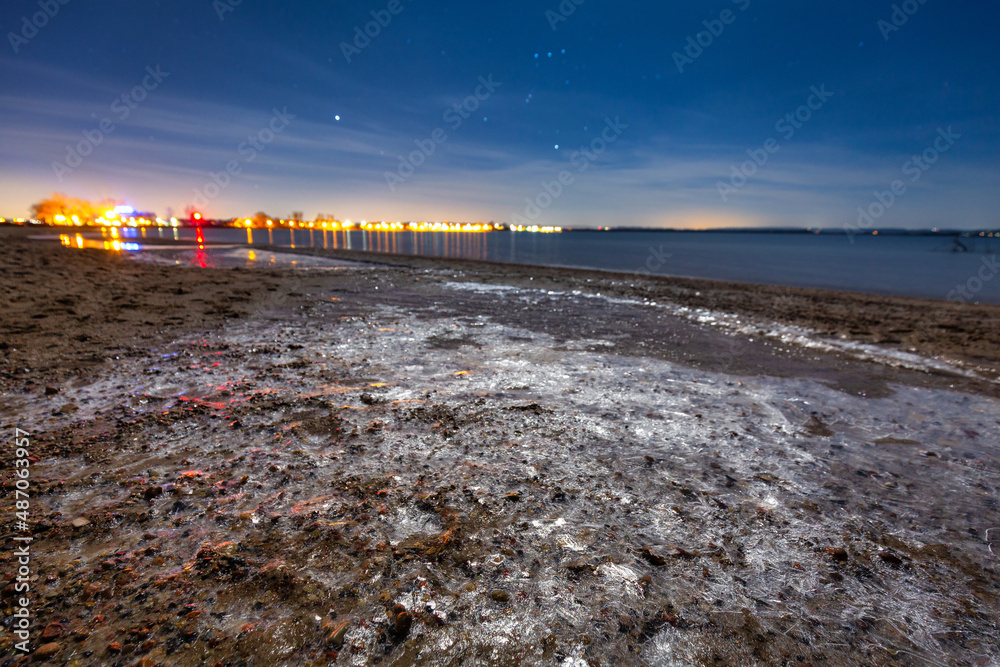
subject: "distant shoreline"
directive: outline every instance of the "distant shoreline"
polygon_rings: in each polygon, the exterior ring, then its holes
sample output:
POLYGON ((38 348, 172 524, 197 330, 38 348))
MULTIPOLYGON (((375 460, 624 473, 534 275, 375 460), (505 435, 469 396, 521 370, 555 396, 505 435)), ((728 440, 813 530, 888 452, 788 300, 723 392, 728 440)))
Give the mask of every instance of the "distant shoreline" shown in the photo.
MULTIPOLYGON (((703 229, 693 229, 623 226, 612 226, 607 228, 577 227, 562 227, 562 233, 656 233, 711 234, 809 235, 840 236, 871 235, 876 231, 877 235, 892 236, 931 237, 947 238, 952 237, 966 238, 981 237, 1000 239, 1000 227, 993 229, 925 229, 879 228, 859 232, 843 227, 812 228, 808 227, 738 227, 703 229)), ((98 225, 70 226, 28 222, 19 223, 9 222, 0 222, 0 227, 22 227, 61 230, 89 231, 103 229, 98 225)), ((177 227, 186 229, 202 227, 213 228, 244 228, 229 219, 223 220, 206 220, 201 224, 179 223, 177 227)), ((503 229, 488 233, 503 233, 511 230, 503 229)))

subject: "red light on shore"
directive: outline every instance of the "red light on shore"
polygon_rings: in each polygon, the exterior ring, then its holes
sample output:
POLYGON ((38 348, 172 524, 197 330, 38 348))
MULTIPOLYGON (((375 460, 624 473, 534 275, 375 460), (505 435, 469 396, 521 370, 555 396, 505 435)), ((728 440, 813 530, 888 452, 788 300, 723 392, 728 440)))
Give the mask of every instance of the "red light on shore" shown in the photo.
POLYGON ((194 213, 193 215, 193 219, 196 220, 202 220, 202 215, 199 213, 194 213))

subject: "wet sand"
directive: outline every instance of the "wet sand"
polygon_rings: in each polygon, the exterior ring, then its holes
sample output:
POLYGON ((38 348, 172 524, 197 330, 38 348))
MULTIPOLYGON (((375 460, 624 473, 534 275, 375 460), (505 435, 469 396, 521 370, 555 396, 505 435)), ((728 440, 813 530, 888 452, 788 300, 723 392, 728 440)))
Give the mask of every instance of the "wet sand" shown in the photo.
MULTIPOLYGON (((792 289, 384 256, 377 263, 339 269, 209 268, 133 262, 111 254, 28 242, 17 229, 2 236, 0 411, 3 422, 32 432, 34 646, 45 645, 51 664, 333 664, 992 665, 998 658, 1000 602, 997 433, 1000 308, 792 289), (812 345, 825 337, 885 349, 882 357, 865 347, 812 345)), ((7 544, 16 526, 12 501, 3 508, 7 544)), ((16 658, 8 632, 2 650, 16 658)))

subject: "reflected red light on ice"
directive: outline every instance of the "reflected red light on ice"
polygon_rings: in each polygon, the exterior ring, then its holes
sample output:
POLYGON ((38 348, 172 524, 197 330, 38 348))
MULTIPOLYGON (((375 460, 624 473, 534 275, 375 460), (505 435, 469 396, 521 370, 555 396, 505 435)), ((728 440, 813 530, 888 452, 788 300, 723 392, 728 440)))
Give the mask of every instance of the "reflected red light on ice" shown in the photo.
POLYGON ((204 242, 204 238, 203 231, 201 227, 196 228, 196 240, 199 244, 203 244, 204 242))

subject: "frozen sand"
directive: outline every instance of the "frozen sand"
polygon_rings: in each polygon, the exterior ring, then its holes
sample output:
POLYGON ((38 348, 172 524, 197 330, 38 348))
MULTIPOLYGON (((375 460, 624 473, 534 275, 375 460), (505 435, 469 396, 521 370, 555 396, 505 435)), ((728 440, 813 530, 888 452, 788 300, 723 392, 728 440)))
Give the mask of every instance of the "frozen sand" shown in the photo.
POLYGON ((334 650, 339 664, 368 664, 380 656, 394 664, 989 664, 997 659, 997 530, 986 532, 997 515, 997 401, 987 392, 954 391, 940 368, 923 373, 836 358, 783 341, 773 367, 762 340, 751 344, 667 308, 523 287, 503 301, 469 288, 470 278, 449 271, 357 268, 314 282, 298 296, 264 304, 225 325, 190 329, 149 349, 139 347, 60 386, 60 393, 5 391, 3 418, 31 422, 40 461, 32 468, 50 526, 34 544, 45 587, 40 619, 65 623, 59 660, 107 665, 107 646, 117 638, 131 662, 144 653, 163 663, 324 664, 334 650), (735 369, 752 362, 775 373, 727 373, 659 346, 693 341, 735 369), (784 363, 797 353, 820 381, 784 363), (878 391, 854 391, 845 376, 868 375, 857 385, 878 391), (81 515, 92 522, 80 530, 67 525, 81 515), (51 415, 69 402, 78 412, 51 415))

